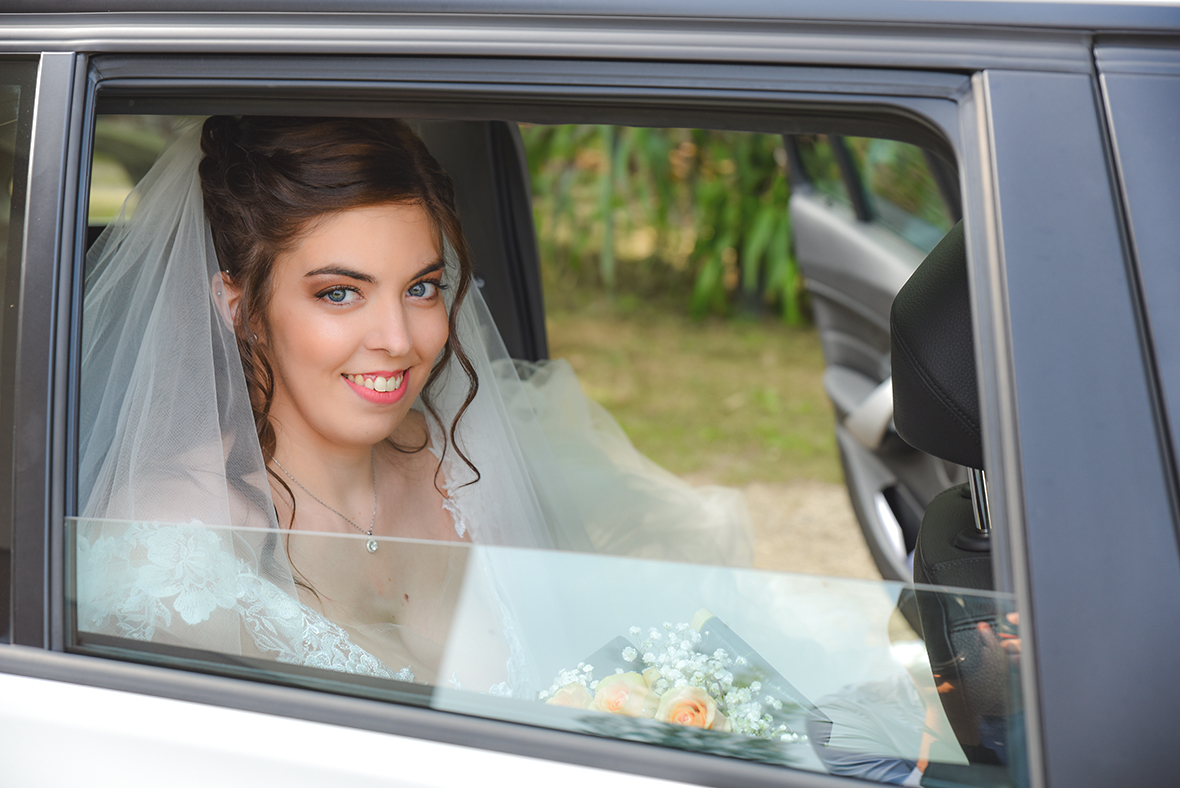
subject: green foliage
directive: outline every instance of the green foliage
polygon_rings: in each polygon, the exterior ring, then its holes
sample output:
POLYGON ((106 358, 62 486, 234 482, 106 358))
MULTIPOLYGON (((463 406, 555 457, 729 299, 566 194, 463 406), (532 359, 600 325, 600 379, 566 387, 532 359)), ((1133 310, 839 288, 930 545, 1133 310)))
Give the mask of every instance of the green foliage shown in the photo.
POLYGON ((595 281, 614 295, 624 274, 629 282, 646 279, 684 288, 691 315, 730 314, 736 305, 741 312, 754 313, 766 305, 777 308, 788 323, 797 324, 803 319, 801 282, 793 255, 788 210, 789 185, 782 139, 776 135, 720 131, 592 126, 523 126, 522 132, 532 177, 535 217, 543 264, 584 280, 592 261, 596 260, 595 281))

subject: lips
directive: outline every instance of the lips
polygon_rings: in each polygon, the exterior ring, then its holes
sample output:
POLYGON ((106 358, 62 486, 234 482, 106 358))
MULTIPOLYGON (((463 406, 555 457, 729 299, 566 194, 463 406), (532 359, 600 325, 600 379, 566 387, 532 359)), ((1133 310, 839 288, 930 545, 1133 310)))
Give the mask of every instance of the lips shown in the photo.
POLYGON ((388 372, 384 371, 356 374, 341 374, 344 381, 360 396, 367 401, 379 404, 391 404, 400 400, 406 390, 406 370, 395 372, 388 372))

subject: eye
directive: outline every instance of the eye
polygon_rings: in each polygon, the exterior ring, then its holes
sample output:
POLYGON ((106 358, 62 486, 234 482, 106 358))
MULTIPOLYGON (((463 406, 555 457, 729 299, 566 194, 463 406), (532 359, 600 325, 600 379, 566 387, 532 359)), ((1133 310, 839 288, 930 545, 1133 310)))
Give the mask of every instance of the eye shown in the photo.
POLYGON ((317 297, 334 304, 342 304, 349 303, 355 299, 357 295, 356 291, 352 288, 346 287, 335 287, 319 293, 317 297))
POLYGON ((418 299, 431 299, 437 296, 440 291, 447 287, 440 282, 432 281, 422 281, 411 285, 407 292, 410 297, 418 299))

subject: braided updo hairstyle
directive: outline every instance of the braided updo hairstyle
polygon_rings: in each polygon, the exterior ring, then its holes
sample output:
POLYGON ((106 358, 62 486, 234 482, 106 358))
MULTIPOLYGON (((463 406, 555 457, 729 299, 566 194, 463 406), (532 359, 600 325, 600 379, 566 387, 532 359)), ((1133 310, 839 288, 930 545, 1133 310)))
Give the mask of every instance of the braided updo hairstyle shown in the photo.
MULTIPOLYGON (((478 471, 455 442, 456 426, 479 388, 474 368, 457 340, 456 317, 473 278, 469 253, 462 231, 451 180, 405 122, 389 119, 248 117, 216 116, 205 120, 200 141, 204 156, 199 166, 204 205, 219 265, 242 293, 234 327, 261 449, 268 464, 276 448, 276 433, 269 416, 275 387, 272 365, 253 337, 263 328, 271 291, 271 274, 277 257, 293 248, 320 217, 346 210, 384 204, 414 205, 422 208, 431 220, 440 252, 449 246, 459 269, 448 319, 449 336, 422 392, 422 402, 435 420, 440 420, 430 398, 433 384, 453 357, 469 379, 467 398, 444 434, 478 479, 478 471)), ((420 451, 426 446, 396 447, 403 451, 420 451)), ((271 470, 271 475, 290 492, 289 487, 271 470)))

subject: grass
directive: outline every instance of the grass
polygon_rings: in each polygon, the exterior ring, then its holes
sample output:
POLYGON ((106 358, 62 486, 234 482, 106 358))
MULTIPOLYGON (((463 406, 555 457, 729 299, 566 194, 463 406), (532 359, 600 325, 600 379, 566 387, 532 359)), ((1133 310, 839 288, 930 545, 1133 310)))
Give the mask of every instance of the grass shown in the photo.
POLYGON ((676 474, 727 484, 806 479, 839 483, 842 479, 834 438, 831 409, 822 386, 823 357, 814 327, 792 327, 770 317, 695 320, 682 313, 682 302, 632 298, 610 299, 601 294, 554 293, 551 286, 546 289, 550 356, 568 358, 581 380, 584 390, 617 418, 639 450, 676 474))

